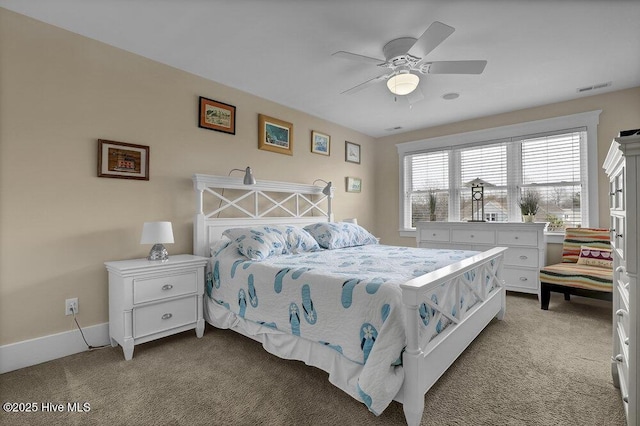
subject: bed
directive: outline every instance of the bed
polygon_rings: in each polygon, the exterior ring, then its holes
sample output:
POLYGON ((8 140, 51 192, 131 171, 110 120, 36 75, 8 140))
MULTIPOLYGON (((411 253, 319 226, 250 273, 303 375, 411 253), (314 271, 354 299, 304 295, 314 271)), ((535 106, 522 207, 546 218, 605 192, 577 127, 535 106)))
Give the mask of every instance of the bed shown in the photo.
POLYGON ((333 221, 332 194, 324 195, 322 187, 264 180, 248 187, 238 178, 195 174, 193 180, 196 196, 196 211, 194 225, 194 254, 209 257, 204 311, 206 321, 215 327, 231 329, 260 342, 267 351, 282 358, 299 360, 327 371, 330 382, 364 404, 378 416, 393 399, 402 403, 408 425, 419 425, 424 409, 424 395, 455 360, 493 318, 503 319, 506 297, 501 277, 503 248, 496 248, 483 252, 452 250, 432 250, 382 245, 367 231, 357 225, 333 221))

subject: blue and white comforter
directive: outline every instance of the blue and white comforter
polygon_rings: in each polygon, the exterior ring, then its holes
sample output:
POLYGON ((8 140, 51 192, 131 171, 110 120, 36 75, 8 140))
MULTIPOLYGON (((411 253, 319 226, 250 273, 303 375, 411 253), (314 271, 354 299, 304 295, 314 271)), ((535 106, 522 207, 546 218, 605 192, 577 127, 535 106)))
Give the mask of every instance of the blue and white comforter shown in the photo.
MULTIPOLYGON (((270 257, 261 261, 252 261, 238 253, 237 249, 227 242, 212 249, 211 269, 207 281, 207 295, 220 305, 247 320, 329 346, 353 362, 363 365, 357 387, 357 393, 372 412, 380 414, 393 399, 402 384, 401 354, 406 343, 400 284, 416 277, 471 256, 478 253, 473 251, 423 249, 378 245, 370 245, 270 257)), ((434 313, 428 305, 423 303, 420 309, 422 333, 427 333, 427 326, 434 313)), ((462 309, 467 309, 475 303, 475 296, 469 292, 462 295, 462 309)), ((444 316, 435 327, 436 333, 440 332, 446 325, 444 316)), ((439 294, 437 290, 430 297, 432 303, 438 304, 439 294)), ((458 306, 452 306, 447 309, 455 310, 458 306)), ((431 323, 430 334, 435 329, 431 323)))

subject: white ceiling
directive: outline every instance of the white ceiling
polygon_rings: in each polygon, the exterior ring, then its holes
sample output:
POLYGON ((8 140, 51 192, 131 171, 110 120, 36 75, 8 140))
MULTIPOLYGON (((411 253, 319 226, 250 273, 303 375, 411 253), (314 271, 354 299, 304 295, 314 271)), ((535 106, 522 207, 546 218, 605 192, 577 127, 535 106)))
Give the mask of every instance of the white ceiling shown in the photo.
MULTIPOLYGON (((459 1, 429 0, 150 0, 0 0, 0 6, 77 33, 376 137, 633 87, 640 86, 640 1, 565 0, 561 1, 477 0, 459 1), (386 42, 399 37, 419 37, 433 21, 440 21, 455 28, 455 32, 426 57, 429 61, 448 60, 486 59, 488 63, 482 75, 422 75, 420 85, 426 99, 410 107, 405 99, 394 100, 383 82, 353 95, 343 95, 339 93, 384 72, 375 66, 332 57, 332 53, 342 50, 383 59, 382 48, 386 42), (579 94, 577 88, 612 81, 611 87, 579 94), (451 92, 461 94, 457 100, 443 100, 442 95, 451 92), (384 130, 399 126, 400 130, 384 130)), ((216 99, 215 92, 199 94, 216 99)), ((234 99, 217 99, 232 104, 234 99)))

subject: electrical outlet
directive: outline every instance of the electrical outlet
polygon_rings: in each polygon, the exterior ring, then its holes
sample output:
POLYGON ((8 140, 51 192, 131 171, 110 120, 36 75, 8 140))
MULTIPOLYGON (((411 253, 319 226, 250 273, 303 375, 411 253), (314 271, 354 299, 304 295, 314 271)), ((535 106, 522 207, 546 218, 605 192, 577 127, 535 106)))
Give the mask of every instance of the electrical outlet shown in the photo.
POLYGON ((66 299, 65 302, 65 314, 66 316, 73 315, 75 311, 76 315, 79 311, 78 298, 72 298, 70 299, 66 299))

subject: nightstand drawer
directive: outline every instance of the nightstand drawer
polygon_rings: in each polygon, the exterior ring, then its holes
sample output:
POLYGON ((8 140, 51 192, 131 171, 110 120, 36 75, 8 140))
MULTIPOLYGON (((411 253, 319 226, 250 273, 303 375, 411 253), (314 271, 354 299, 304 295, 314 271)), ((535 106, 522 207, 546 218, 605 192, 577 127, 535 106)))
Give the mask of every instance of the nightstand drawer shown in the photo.
POLYGON ((538 253, 538 249, 528 248, 509 248, 504 255, 504 261, 505 265, 519 266, 538 267, 539 265, 538 253))
POLYGON ((137 338, 158 332, 167 330, 191 323, 195 323, 197 308, 196 310, 197 296, 180 299, 146 306, 134 309, 133 316, 133 337, 137 338))
POLYGON ((451 240, 454 242, 459 242, 469 244, 495 244, 495 231, 477 230, 467 230, 453 229, 452 232, 452 236, 451 240))
POLYGON ((197 272, 191 272, 173 275, 166 275, 149 278, 135 278, 133 284, 133 303, 136 304, 188 294, 197 292, 197 272))
POLYGON ((515 245, 522 246, 529 246, 538 247, 538 236, 537 232, 533 231, 524 231, 520 230, 516 231, 498 231, 498 245, 504 245, 511 246, 515 245))

